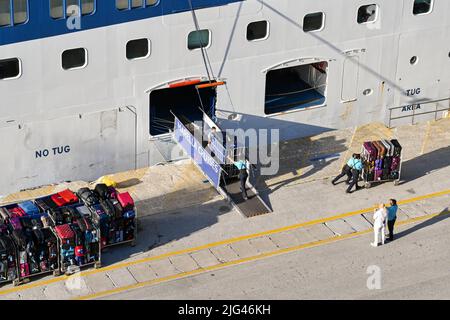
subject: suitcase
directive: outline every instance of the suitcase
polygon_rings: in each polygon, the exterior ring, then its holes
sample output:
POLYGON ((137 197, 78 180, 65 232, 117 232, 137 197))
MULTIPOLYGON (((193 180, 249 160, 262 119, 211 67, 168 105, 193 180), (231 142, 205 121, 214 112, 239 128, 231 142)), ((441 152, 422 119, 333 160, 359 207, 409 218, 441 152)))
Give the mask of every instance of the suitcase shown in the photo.
POLYGON ((34 229, 33 232, 35 243, 39 244, 40 245, 44 244, 45 239, 44 235, 40 229, 34 229))
POLYGON ((74 204, 78 202, 79 202, 79 200, 78 198, 71 190, 67 189, 58 193, 58 194, 66 203, 67 204, 74 204))
POLYGON ((12 226, 13 230, 20 230, 22 229, 22 225, 19 217, 14 217, 10 219, 10 225, 12 226))
POLYGON ((80 188, 77 193, 78 196, 81 200, 87 206, 92 206, 98 204, 98 197, 93 191, 88 188, 80 188))
POLYGON ((100 205, 105 213, 110 217, 110 220, 114 220, 116 217, 116 210, 114 206, 110 200, 108 199, 100 199, 100 205))
POLYGON ((397 139, 392 139, 390 142, 392 143, 394 147, 393 156, 396 157, 400 157, 402 149, 402 148, 397 139))
POLYGON ((55 227, 55 231, 60 239, 63 240, 72 240, 75 238, 75 234, 69 224, 64 224, 55 227))
POLYGON ((389 147, 389 155, 391 158, 394 154, 394 145, 388 140, 383 140, 389 147))
POLYGON ((18 247, 19 249, 23 250, 26 248, 27 242, 26 238, 22 231, 20 230, 13 230, 12 234, 12 238, 13 238, 15 243, 18 247))
POLYGON ((394 156, 392 159, 391 165, 390 168, 391 172, 396 171, 398 171, 400 166, 400 157, 394 156))
POLYGON ((108 199, 110 195, 110 193, 109 189, 107 185, 102 183, 100 183, 96 185, 94 189, 97 194, 98 194, 101 199, 108 199))
POLYGON ((391 151, 390 144, 385 141, 387 140, 380 140, 380 142, 384 148, 385 148, 386 152, 385 156, 388 157, 390 156, 391 151))
POLYGON ((58 207, 51 198, 49 195, 48 197, 46 197, 40 198, 35 200, 35 204, 44 212, 47 212, 58 207))
POLYGON ((55 225, 60 225, 64 224, 64 217, 60 208, 55 208, 57 209, 52 209, 49 211, 49 215, 51 216, 53 220, 55 225))
POLYGON ((52 201, 59 207, 65 206, 67 203, 59 194, 55 194, 51 196, 52 201))
POLYGON ((87 217, 91 216, 91 212, 90 212, 89 208, 84 205, 82 206, 80 206, 75 209, 80 213, 80 215, 83 217, 87 217))
POLYGON ((53 226, 53 225, 50 218, 46 215, 42 215, 41 217, 41 221, 43 225, 44 228, 47 228, 53 226))
POLYGON ((40 214, 40 211, 38 207, 31 201, 24 201, 26 202, 19 203, 18 206, 19 207, 29 216, 35 216, 40 214))
POLYGON ((375 169, 374 176, 374 181, 378 181, 381 180, 383 171, 382 169, 375 169))
POLYGON ((118 200, 114 199, 111 199, 111 203, 113 204, 115 211, 115 219, 117 219, 121 218, 123 214, 123 210, 118 200))
POLYGON ((124 210, 132 210, 134 207, 134 202, 129 192, 125 192, 123 193, 118 193, 117 198, 117 199, 124 210))
POLYGON ((366 159, 369 161, 374 161, 377 157, 377 150, 373 145, 371 142, 364 142, 363 146, 365 155, 366 155, 366 159))
POLYGON ((384 158, 386 155, 386 151, 387 151, 383 144, 380 140, 379 140, 375 141, 375 142, 379 148, 380 149, 379 158, 384 158))
POLYGON ((4 221, 7 221, 9 218, 10 217, 9 214, 8 210, 5 208, 0 208, 0 215, 4 221))
POLYGON ((134 219, 135 217, 135 211, 128 211, 123 214, 123 218, 128 219, 134 219))
POLYGON ((109 194, 109 198, 112 199, 117 199, 117 191, 114 187, 110 187, 108 188, 109 194))
POLYGON ((8 209, 9 215, 11 218, 18 217, 22 217, 26 216, 25 212, 19 207, 15 206, 8 209))

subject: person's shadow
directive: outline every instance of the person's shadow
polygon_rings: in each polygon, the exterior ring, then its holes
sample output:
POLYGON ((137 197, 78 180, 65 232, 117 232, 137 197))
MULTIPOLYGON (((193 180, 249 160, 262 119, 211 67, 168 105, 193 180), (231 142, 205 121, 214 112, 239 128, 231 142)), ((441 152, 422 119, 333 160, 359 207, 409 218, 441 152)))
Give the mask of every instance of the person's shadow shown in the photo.
POLYGON ((435 224, 446 219, 450 217, 450 211, 448 207, 447 207, 437 215, 425 221, 399 233, 395 234, 395 239, 398 239, 406 236, 419 230, 435 224))

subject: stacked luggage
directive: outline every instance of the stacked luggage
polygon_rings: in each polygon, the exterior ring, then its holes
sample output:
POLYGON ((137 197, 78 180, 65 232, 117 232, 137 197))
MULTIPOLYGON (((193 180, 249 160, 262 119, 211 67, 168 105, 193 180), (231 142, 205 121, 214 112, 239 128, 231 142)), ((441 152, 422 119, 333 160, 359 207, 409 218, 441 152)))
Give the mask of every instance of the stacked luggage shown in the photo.
POLYGON ((62 273, 69 272, 72 267, 76 269, 90 265, 101 267, 101 248, 128 242, 134 245, 136 237, 136 211, 133 199, 128 192, 119 193, 113 188, 99 183, 94 190, 87 188, 81 188, 76 194, 68 189, 51 195, 28 201, 6 205, 0 208, 0 283, 12 281, 15 285, 28 281, 31 277, 51 272, 55 275, 62 273))
POLYGON ((100 252, 99 233, 98 229, 93 226, 89 212, 84 205, 71 190, 65 190, 56 194, 35 200, 35 202, 47 212, 54 227, 54 231, 57 237, 58 243, 60 267, 60 272, 66 272, 70 266, 84 267, 93 264, 98 268, 100 265, 100 252))
POLYGON ((8 205, 0 208, 2 219, 7 222, 7 229, 13 241, 18 259, 18 283, 28 281, 30 277, 47 273, 58 270, 58 262, 56 256, 56 239, 49 225, 47 214, 41 210, 31 201, 25 201, 21 203, 8 205))
POLYGON ((77 193, 80 199, 89 210, 93 221, 100 231, 102 248, 110 246, 130 242, 134 245, 136 228, 136 216, 134 202, 128 192, 118 193, 113 187, 109 187, 105 184, 100 183, 96 185, 94 190, 87 188, 81 188, 77 193))
POLYGON ((390 140, 381 140, 368 142, 364 142, 362 152, 362 157, 364 164, 363 175, 363 179, 366 183, 366 187, 370 187, 372 182, 395 181, 397 184, 400 178, 401 164, 401 156, 402 148, 397 139, 390 140))
POLYGON ((0 283, 15 281, 18 277, 17 266, 17 251, 14 243, 9 233, 7 222, 8 216, 3 216, 3 213, 0 217, 0 283))

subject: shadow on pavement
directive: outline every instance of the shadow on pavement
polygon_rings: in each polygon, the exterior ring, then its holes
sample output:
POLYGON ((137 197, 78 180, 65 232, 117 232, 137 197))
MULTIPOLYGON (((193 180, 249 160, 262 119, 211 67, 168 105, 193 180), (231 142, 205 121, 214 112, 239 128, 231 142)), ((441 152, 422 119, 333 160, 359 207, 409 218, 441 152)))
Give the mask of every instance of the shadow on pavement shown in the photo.
POLYGON ((417 231, 435 224, 448 218, 450 218, 450 211, 448 207, 447 208, 440 212, 438 215, 431 218, 406 230, 403 231, 396 234, 394 233, 395 238, 393 239, 395 240, 406 236, 417 231))

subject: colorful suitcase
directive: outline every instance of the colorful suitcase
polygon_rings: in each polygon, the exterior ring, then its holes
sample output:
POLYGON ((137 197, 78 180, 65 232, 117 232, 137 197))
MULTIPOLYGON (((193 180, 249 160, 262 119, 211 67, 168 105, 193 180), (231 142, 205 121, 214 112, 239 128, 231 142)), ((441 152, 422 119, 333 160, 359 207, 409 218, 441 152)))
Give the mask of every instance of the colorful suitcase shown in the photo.
POLYGON ((67 203, 59 194, 55 194, 51 196, 52 201, 59 207, 65 206, 67 203))
POLYGON ((22 225, 19 217, 12 217, 14 218, 10 218, 10 224, 14 230, 20 230, 22 229, 22 225))
POLYGON ((117 195, 117 199, 124 210, 132 210, 134 207, 134 202, 129 192, 123 192, 125 193, 120 193, 117 195))
POLYGON ((392 156, 391 155, 391 150, 390 145, 387 141, 386 143, 386 140, 382 140, 379 142, 381 142, 383 146, 386 150, 386 157, 392 156))
POLYGON ((39 215, 40 213, 40 211, 38 207, 31 201, 26 201, 18 204, 18 206, 27 214, 25 215, 32 216, 39 215))
POLYGON ((379 139, 377 142, 376 140, 376 144, 379 146, 380 150, 379 156, 383 158, 386 156, 386 151, 387 151, 383 144, 379 139))
POLYGON ((81 216, 85 217, 89 217, 91 214, 91 213, 88 207, 84 205, 82 206, 80 206, 75 209, 80 213, 81 216))
POLYGON ((102 183, 100 183, 96 185, 94 189, 97 194, 98 194, 101 199, 108 199, 110 195, 109 189, 107 185, 102 183))
POLYGON ((391 142, 394 145, 394 149, 393 156, 398 157, 400 157, 402 149, 402 148, 397 139, 392 139, 391 142))
POLYGON ((380 181, 382 178, 383 170, 381 169, 375 169, 374 174, 374 180, 376 181, 380 181))
POLYGON ((78 196, 86 206, 92 206, 96 204, 98 204, 98 195, 88 188, 80 188, 77 193, 78 196))
POLYGON ((373 145, 371 142, 364 142, 363 146, 365 155, 366 155, 366 159, 369 161, 374 161, 377 157, 377 150, 373 145))
POLYGON ((71 240, 75 238, 75 234, 69 224, 64 224, 55 227, 55 231, 60 239, 63 240, 71 240))
POLYGON ((79 200, 78 198, 71 190, 67 189, 58 193, 59 196, 64 200, 66 204, 74 204, 78 202, 79 202, 79 200))
POLYGON ((16 217, 22 217, 26 216, 25 212, 19 207, 15 206, 8 209, 9 215, 11 218, 16 217))
POLYGON ((35 204, 44 212, 47 212, 58 207, 51 198, 49 195, 48 197, 46 197, 40 198, 35 200, 35 204))

